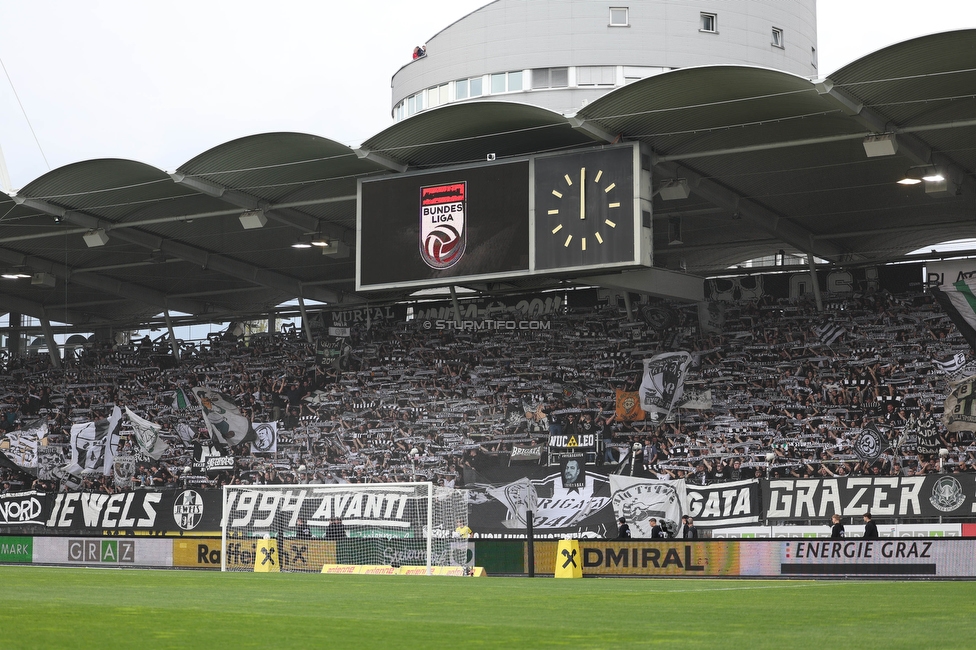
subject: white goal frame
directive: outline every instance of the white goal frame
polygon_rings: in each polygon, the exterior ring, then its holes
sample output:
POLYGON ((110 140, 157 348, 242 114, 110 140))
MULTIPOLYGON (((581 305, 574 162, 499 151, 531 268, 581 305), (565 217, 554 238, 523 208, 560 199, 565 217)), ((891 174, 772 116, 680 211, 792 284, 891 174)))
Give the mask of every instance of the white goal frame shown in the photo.
MULTIPOLYGON (((221 526, 221 571, 246 570, 242 565, 228 566, 229 542, 238 539, 249 541, 267 537, 278 539, 278 546, 298 535, 307 540, 324 539, 330 539, 326 524, 337 515, 348 532, 343 532, 343 548, 354 548, 356 540, 363 540, 363 553, 370 554, 370 542, 390 545, 403 544, 405 556, 419 560, 418 538, 422 535, 427 575, 431 574, 437 552, 443 559, 445 547, 449 558, 453 558, 451 545, 462 541, 455 531, 459 521, 467 527, 467 502, 464 491, 436 486, 431 482, 404 482, 398 483, 251 485, 227 485, 223 487, 221 526)), ((405 562, 420 567, 420 562, 405 562)), ((376 564, 372 562, 356 562, 356 564, 376 564)))

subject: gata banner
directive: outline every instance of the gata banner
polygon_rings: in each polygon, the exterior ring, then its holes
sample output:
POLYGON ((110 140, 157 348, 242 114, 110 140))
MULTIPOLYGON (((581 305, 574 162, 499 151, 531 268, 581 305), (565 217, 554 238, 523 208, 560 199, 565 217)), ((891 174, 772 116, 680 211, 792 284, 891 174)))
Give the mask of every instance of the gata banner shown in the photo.
POLYGON ((831 515, 860 516, 869 511, 874 517, 968 517, 976 513, 976 474, 931 474, 923 476, 899 477, 867 476, 826 479, 791 479, 763 481, 763 502, 766 506, 765 518, 778 521, 827 520, 831 515))
POLYGON ((701 486, 686 484, 687 504, 687 513, 691 515, 697 528, 715 528, 754 524, 760 521, 762 514, 760 481, 756 479, 750 480, 720 483, 701 486))
POLYGON ((97 493, 73 492, 48 495, 43 523, 49 529, 68 531, 76 533, 100 533, 111 530, 173 532, 207 532, 220 530, 221 510, 221 492, 217 490, 199 490, 145 491, 139 490, 111 495, 97 493))

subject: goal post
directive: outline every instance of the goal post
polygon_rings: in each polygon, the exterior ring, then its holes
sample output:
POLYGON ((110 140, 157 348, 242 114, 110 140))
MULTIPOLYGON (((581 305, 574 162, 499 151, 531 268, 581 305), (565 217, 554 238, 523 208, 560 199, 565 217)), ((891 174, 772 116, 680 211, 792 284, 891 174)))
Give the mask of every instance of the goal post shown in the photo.
POLYGON ((221 570, 226 571, 254 571, 258 565, 277 563, 280 571, 320 571, 325 564, 380 566, 384 567, 423 566, 429 574, 434 566, 470 566, 467 541, 459 536, 458 529, 467 530, 467 499, 464 491, 436 486, 429 482, 321 485, 231 485, 223 487, 223 509, 221 521, 221 570))

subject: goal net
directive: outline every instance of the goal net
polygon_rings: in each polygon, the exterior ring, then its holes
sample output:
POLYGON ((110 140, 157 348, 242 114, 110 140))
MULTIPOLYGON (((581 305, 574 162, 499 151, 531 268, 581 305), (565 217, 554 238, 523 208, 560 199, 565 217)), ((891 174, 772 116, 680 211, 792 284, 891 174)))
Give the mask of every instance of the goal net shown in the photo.
POLYGON ((325 564, 397 567, 426 567, 428 574, 434 566, 470 566, 467 540, 462 537, 467 528, 467 504, 464 492, 424 482, 326 485, 281 485, 225 486, 223 496, 221 569, 225 571, 255 571, 257 562, 264 571, 267 564, 277 562, 280 571, 320 571, 325 564))

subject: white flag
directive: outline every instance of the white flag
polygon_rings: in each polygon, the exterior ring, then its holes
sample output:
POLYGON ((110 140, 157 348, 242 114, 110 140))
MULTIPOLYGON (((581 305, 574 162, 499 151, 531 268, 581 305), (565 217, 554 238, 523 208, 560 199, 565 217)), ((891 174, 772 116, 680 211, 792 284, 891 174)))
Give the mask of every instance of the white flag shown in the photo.
POLYGON ((268 422, 266 423, 259 423, 254 426, 256 438, 251 444, 251 453, 277 453, 277 434, 278 422, 268 422))
POLYGON ((663 353, 650 359, 644 359, 644 373, 640 388, 641 408, 648 413, 662 415, 665 420, 683 394, 685 377, 692 358, 688 352, 663 353))
POLYGON ((130 421, 132 427, 133 437, 139 449, 158 461, 168 449, 170 444, 158 437, 162 429, 161 425, 149 421, 140 417, 133 412, 126 406, 126 413, 130 421))
POLYGON ((227 445, 233 446, 256 439, 255 433, 250 423, 237 406, 232 397, 218 391, 203 387, 196 387, 191 390, 199 403, 204 415, 205 422, 213 438, 227 445))
POLYGON ((944 404, 943 421, 948 431, 952 432, 973 430, 976 426, 976 376, 971 376, 950 384, 951 390, 944 404))
POLYGON ((18 466, 25 469, 36 469, 38 465, 38 446, 47 435, 48 428, 46 422, 37 422, 25 430, 16 430, 6 434, 4 441, 0 446, 8 458, 18 466))
POLYGON ((111 475, 115 453, 120 437, 121 409, 115 405, 109 418, 86 423, 76 424, 71 427, 70 436, 71 460, 64 470, 69 474, 76 476, 86 473, 100 473, 104 475, 111 475))

